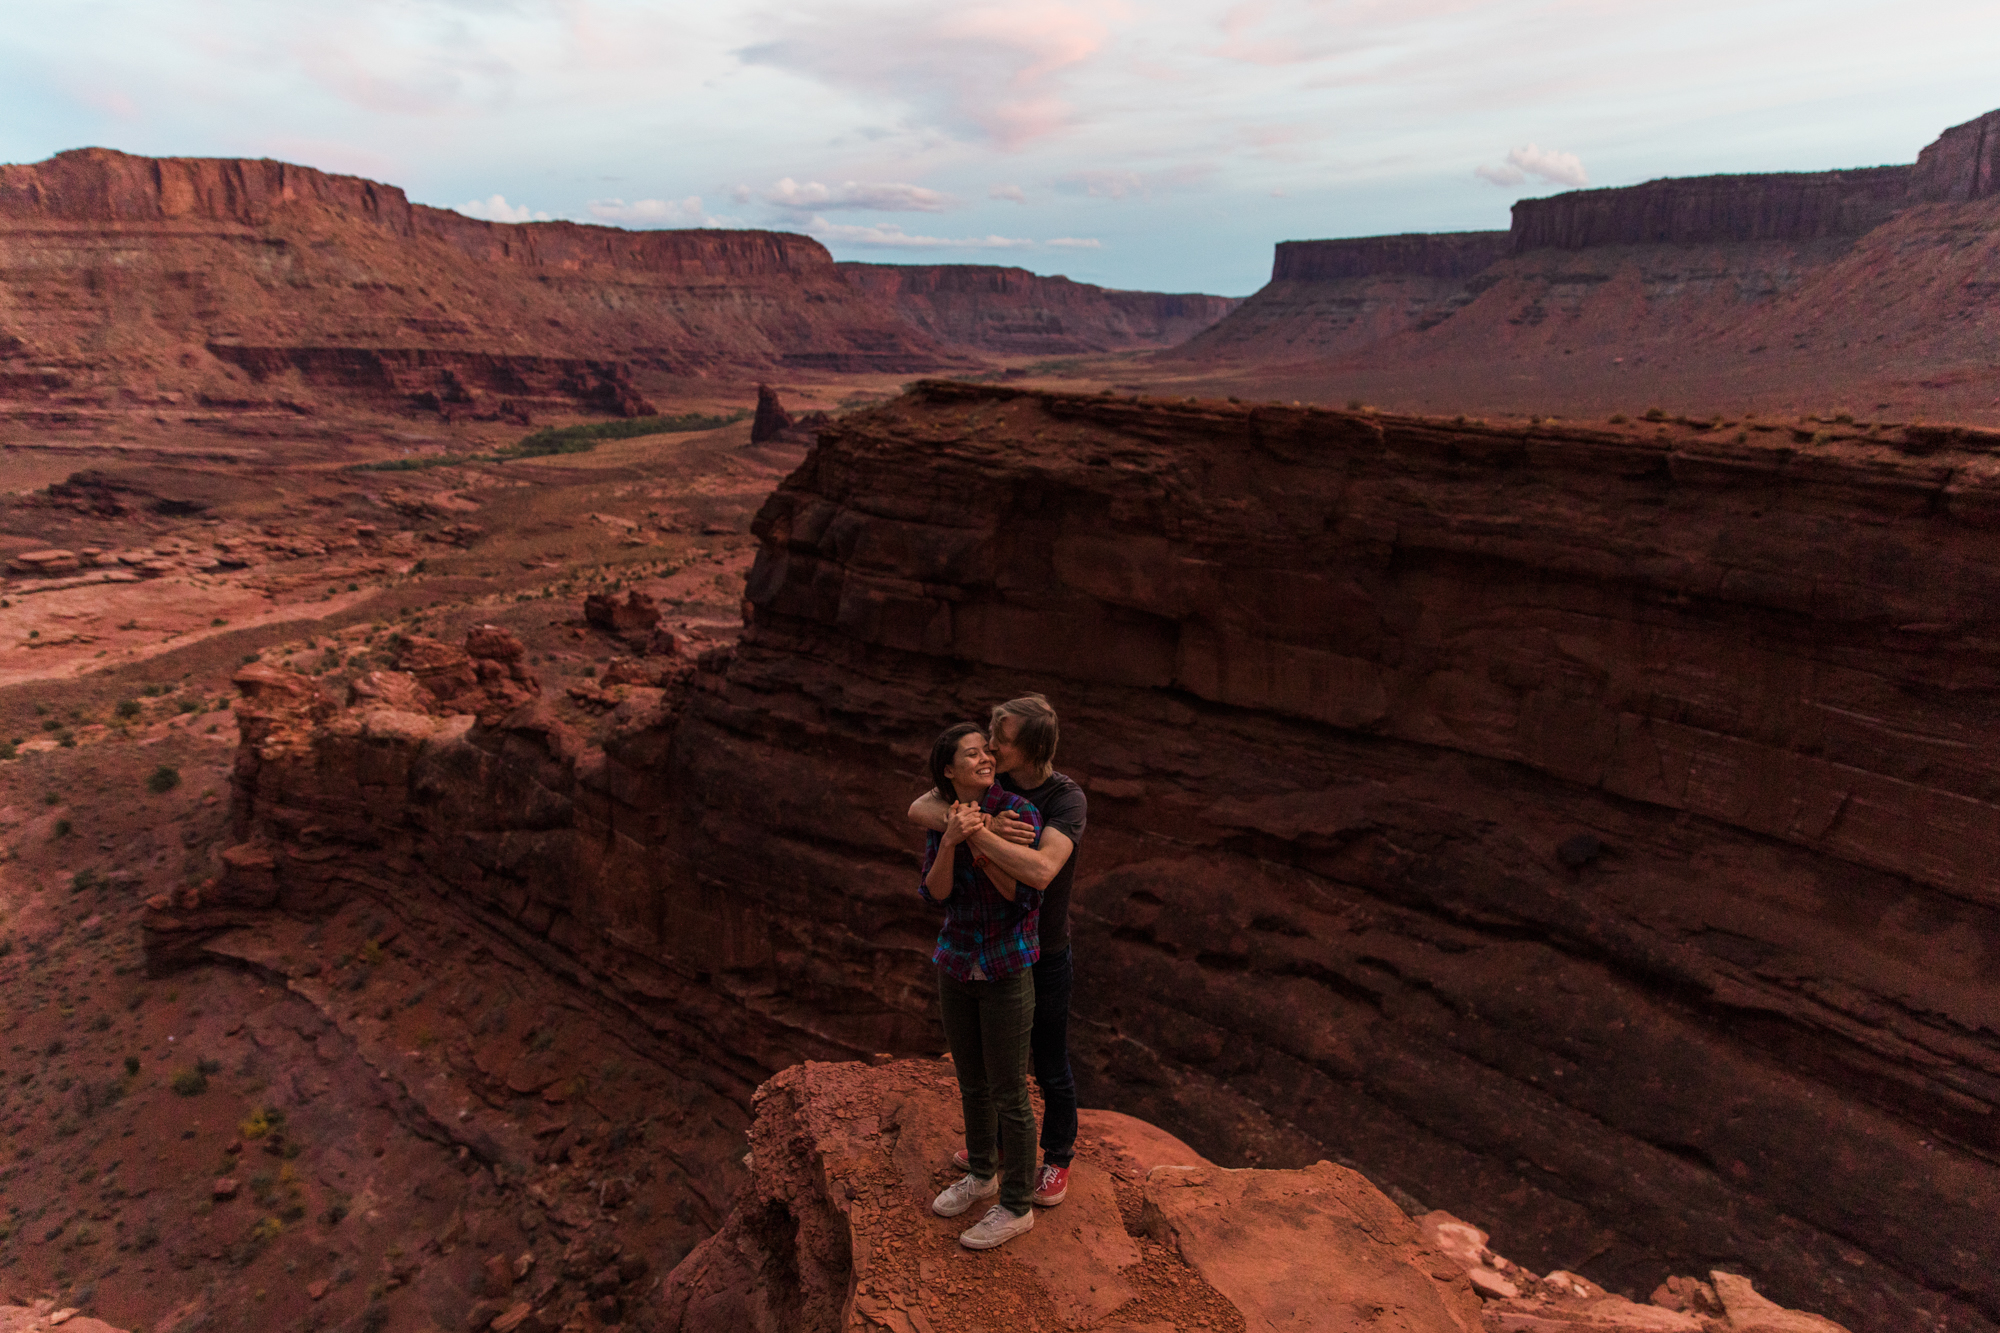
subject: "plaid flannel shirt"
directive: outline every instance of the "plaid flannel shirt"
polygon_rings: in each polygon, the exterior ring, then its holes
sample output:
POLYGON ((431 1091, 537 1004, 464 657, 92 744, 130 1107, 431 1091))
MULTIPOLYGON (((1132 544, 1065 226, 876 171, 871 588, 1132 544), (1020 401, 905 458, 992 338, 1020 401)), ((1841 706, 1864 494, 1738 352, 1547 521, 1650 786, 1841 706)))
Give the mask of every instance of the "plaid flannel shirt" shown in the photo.
MULTIPOLYGON (((942 904, 947 916, 931 960, 958 981, 975 980, 975 970, 989 980, 1001 980, 1034 965, 1039 956, 1039 922, 1042 891, 1018 883, 1015 902, 1008 902, 974 862, 970 848, 961 842, 955 849, 952 895, 942 904)), ((980 807, 987 815, 1010 810, 1034 830, 1037 846, 1043 826, 1035 806, 994 783, 981 800, 980 807)), ((936 903, 925 883, 942 843, 941 833, 928 832, 918 889, 926 902, 936 903)))

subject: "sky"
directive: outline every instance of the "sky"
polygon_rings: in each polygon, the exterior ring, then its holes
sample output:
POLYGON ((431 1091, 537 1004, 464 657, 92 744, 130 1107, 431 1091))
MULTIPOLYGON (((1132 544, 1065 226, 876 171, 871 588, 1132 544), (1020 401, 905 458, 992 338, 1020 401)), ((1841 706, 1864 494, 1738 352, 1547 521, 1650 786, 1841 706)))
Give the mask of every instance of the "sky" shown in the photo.
POLYGON ((161 156, 271 157, 390 182, 420 202, 502 222, 560 218, 630 227, 746 226, 808 233, 841 258, 896 263, 1004 263, 1117 287, 1246 295, 1265 282, 1277 240, 1504 227, 1517 198, 1680 175, 1907 163, 1944 128, 2000 107, 2000 11, 1988 0, 1034 0, 1022 3, 730 0, 15 0, 0 31, 0 162, 28 162, 87 145, 161 156))

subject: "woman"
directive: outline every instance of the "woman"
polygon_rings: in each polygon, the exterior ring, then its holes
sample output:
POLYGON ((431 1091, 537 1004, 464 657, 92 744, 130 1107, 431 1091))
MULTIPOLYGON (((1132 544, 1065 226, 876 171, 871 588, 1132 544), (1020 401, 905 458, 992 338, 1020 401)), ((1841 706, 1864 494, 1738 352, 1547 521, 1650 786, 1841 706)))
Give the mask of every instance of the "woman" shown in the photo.
POLYGON ((966 846, 965 839, 995 813, 1011 811, 1040 835, 1041 819, 1033 806, 995 783, 996 764, 982 729, 964 722, 947 729, 932 745, 929 770, 939 797, 952 803, 946 830, 928 833, 920 891, 925 900, 944 905, 946 918, 932 958, 938 969, 943 1023, 961 1089, 969 1164, 968 1174, 935 1197, 932 1210, 943 1217, 959 1216, 978 1202, 1000 1196, 980 1222, 960 1235, 961 1244, 974 1249, 990 1249, 1032 1228, 1036 1130, 1027 1083, 1035 991, 1031 969, 1039 955, 1040 891, 1017 883, 966 846), (998 1179, 996 1152, 1005 1163, 1005 1178, 998 1179))

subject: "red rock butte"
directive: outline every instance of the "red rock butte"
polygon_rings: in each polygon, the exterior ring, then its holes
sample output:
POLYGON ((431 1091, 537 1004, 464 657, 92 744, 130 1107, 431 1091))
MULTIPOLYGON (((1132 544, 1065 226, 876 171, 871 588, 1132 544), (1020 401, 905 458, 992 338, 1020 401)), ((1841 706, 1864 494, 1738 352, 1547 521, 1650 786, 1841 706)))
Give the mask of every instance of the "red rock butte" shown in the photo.
POLYGON ((2000 111, 1948 130, 1910 165, 1831 171, 1676 178, 1520 200, 1509 231, 1282 242, 1269 284, 1175 355, 1180 362, 1283 389, 1285 398, 1365 396, 1450 409, 1534 412, 1635 411, 1656 400, 1679 412, 1767 406, 1849 407, 2000 421, 2000 384, 1989 355, 2000 243, 2000 111))

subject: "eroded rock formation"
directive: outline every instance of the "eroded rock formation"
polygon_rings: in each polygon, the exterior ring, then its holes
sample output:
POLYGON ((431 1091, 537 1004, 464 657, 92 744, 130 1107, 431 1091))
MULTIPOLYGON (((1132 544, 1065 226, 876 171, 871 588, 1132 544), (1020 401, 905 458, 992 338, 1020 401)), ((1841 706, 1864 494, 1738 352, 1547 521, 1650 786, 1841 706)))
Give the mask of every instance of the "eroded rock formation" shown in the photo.
POLYGON ((893 265, 844 262, 836 266, 852 285, 892 304, 912 326, 936 340, 998 354, 1063 355, 1176 345, 1218 321, 1241 303, 1239 299, 1201 294, 1175 294, 1108 289, 1058 276, 1041 276, 1020 268, 983 265, 893 265))
POLYGON ((535 408, 623 415, 646 411, 640 379, 767 367, 903 371, 946 365, 954 356, 842 280, 825 248, 803 235, 710 229, 633 231, 563 222, 498 225, 411 203, 397 187, 268 160, 150 158, 84 148, 29 165, 0 166, 0 248, 12 312, 0 334, 0 393, 25 403, 82 406, 209 400, 219 406, 310 412, 318 401, 517 417, 535 408))
POLYGON ((1382 1327, 1413 1333, 1845 1333, 1832 1321, 1771 1303, 1739 1274, 1670 1279, 1646 1305, 1614 1296, 1571 1273, 1537 1276, 1491 1254, 1485 1233, 1438 1212, 1413 1222, 1360 1174, 1326 1161, 1295 1169, 1221 1169, 1150 1124, 1111 1112, 1084 1110, 1074 1182, 1060 1207, 1037 1210, 1035 1227, 997 1253, 969 1254, 953 1238, 967 1222, 934 1217, 927 1203, 954 1174, 944 1164, 963 1138, 950 1065, 912 1061, 883 1066, 807 1064, 784 1071, 757 1091, 750 1182, 719 1231, 667 1276, 663 1298, 665 1327, 683 1333, 723 1329, 783 1333, 843 1330, 915 1333, 973 1327, 1029 1329, 1232 1328, 1323 1333, 1382 1327))
POLYGON ((885 1066, 807 1064, 785 1071, 759 1089, 752 1137, 752 1181, 718 1234, 687 1257, 665 1284, 666 1328, 681 1333, 726 1329, 778 1333, 884 1329, 899 1333, 978 1327, 1038 1330, 1207 1326, 1328 1330, 1374 1324, 1415 1333, 1481 1333, 1480 1302, 1458 1266, 1359 1174, 1325 1162, 1295 1171, 1222 1171, 1150 1125, 1111 1112, 1084 1112, 1076 1183, 1060 1208, 1037 1210, 1035 1227, 999 1252, 973 1255, 955 1242, 968 1221, 935 1218, 928 1202, 950 1178, 948 1160, 963 1136, 951 1066, 926 1060, 885 1066))
MULTIPOLYGON (((936 1051, 927 955, 935 924, 912 891, 913 838, 901 818, 935 729, 1027 688, 1049 692, 1065 713, 1062 763, 1093 799, 1077 892, 1077 1044, 1086 1101, 1145 1116, 1229 1167, 1350 1161, 1399 1198, 1477 1221, 1538 1273, 1560 1268, 1641 1300, 1671 1275, 1737 1268, 1782 1304, 1824 1311, 1859 1331, 2000 1327, 2000 1285, 1973 1238, 2000 1212, 2000 1019, 1995 630, 2000 476, 1984 437, 1946 432, 1800 434, 1768 427, 1505 428, 1353 413, 1072 396, 935 384, 833 426, 760 514, 753 620, 736 650, 708 652, 686 691, 632 691, 600 752, 526 704, 487 725, 324 705, 275 690, 245 732, 236 817, 259 877, 231 874, 201 911, 312 910, 389 885, 453 902, 746 1084, 802 1059, 936 1051)), ((155 922, 184 951, 201 922, 155 922)))
POLYGON ((1397 396, 1415 395, 1418 386, 1400 373, 1467 385, 1466 408, 1490 407, 1507 399, 1506 385, 1527 378, 1547 411, 1617 399, 1620 392, 1667 396, 1703 409, 1739 407, 1784 393, 1859 407, 1862 398, 1966 387, 1962 405, 1988 410, 1994 382, 1982 323, 2000 292, 1988 276, 2000 243, 2000 215, 1995 209, 2000 111, 1947 131, 1912 164, 1838 171, 1672 178, 1626 187, 1574 191, 1516 202, 1509 234, 1480 233, 1290 242, 1279 245, 1270 283, 1178 354, 1214 364, 1319 361, 1330 375, 1394 385, 1397 396))

